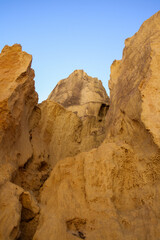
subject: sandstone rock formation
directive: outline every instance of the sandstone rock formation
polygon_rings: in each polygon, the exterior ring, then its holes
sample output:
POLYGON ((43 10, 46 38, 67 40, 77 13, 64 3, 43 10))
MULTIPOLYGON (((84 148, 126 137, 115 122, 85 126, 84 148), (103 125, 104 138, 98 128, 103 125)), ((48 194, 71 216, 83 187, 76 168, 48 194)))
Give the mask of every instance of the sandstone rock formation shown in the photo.
POLYGON ((34 72, 31 67, 32 56, 26 53, 21 51, 21 46, 17 44, 12 47, 5 46, 0 56, 0 185, 4 181, 10 178, 10 174, 15 167, 24 165, 24 164, 32 155, 32 150, 31 145, 29 141, 28 120, 32 112, 32 110, 37 103, 38 98, 36 93, 34 89, 34 72))
POLYGON ((160 157, 159 140, 160 136, 159 123, 160 112, 159 109, 159 97, 160 86, 159 82, 160 74, 160 11, 143 24, 138 32, 131 38, 126 40, 122 60, 113 62, 111 69, 111 75, 109 85, 111 91, 110 108, 106 117, 107 134, 105 140, 99 148, 90 151, 86 153, 81 153, 75 157, 67 158, 57 163, 50 176, 45 183, 41 195, 41 214, 39 224, 33 240, 42 240, 46 239, 53 240, 70 240, 74 239, 101 240, 112 239, 143 240, 148 239, 155 240, 159 239, 160 233, 160 205, 159 201, 160 195, 160 157))
POLYGON ((24 165, 33 154, 32 146, 29 140, 29 121, 32 111, 38 100, 37 94, 35 91, 33 77, 34 79, 34 72, 31 67, 32 56, 22 51, 21 46, 17 44, 11 47, 5 46, 0 55, 0 239, 4 240, 13 239, 17 239, 20 234, 19 227, 21 216, 21 212, 23 205, 20 200, 20 197, 24 190, 11 182, 13 175, 18 168, 24 165))
POLYGON ((34 72, 31 68, 32 56, 23 52, 20 45, 16 44, 11 47, 6 46, 2 51, 0 58, 0 190, 1 192, 0 205, 1 212, 0 217, 0 239, 4 240, 9 239, 19 239, 27 240, 32 239, 37 226, 39 215, 39 207, 37 201, 39 201, 39 192, 45 181, 48 177, 51 170, 57 161, 66 157, 73 156, 83 151, 87 151, 91 149, 99 146, 105 137, 105 112, 96 116, 87 116, 83 121, 74 113, 65 109, 64 107, 53 101, 47 100, 40 104, 37 103, 37 94, 34 88, 34 72), (10 198, 13 198, 13 202, 10 203, 10 198), (5 231, 7 225, 7 231, 5 231))
POLYGON ((42 187, 43 183, 48 177, 50 171, 60 159, 71 156, 74 156, 81 152, 90 150, 93 148, 97 147, 101 144, 105 137, 105 119, 99 122, 96 118, 88 117, 83 121, 74 113, 65 109, 60 105, 50 100, 46 100, 37 106, 36 105, 29 120, 30 132, 30 140, 32 147, 33 151, 33 155, 26 164, 17 171, 14 177, 14 182, 22 187, 26 190, 32 190, 37 198, 38 197, 40 188, 42 187))
POLYGON ((64 79, 59 82, 51 93, 47 99, 52 100, 60 104, 65 107, 65 108, 78 114, 79 117, 92 116, 97 116, 108 110, 109 104, 109 99, 103 86, 101 81, 96 78, 93 78, 89 76, 82 70, 75 70, 68 78, 64 79))
POLYGON ((0 240, 70 240, 74 239, 99 240, 158 240, 160 235, 160 132, 159 128, 160 108, 159 102, 160 90, 159 80, 160 76, 160 11, 144 23, 136 34, 125 42, 122 60, 114 61, 111 67, 111 74, 109 83, 110 93, 110 102, 99 80, 90 77, 82 71, 76 71, 70 75, 68 79, 62 80, 51 93, 48 99, 40 104, 37 103, 37 95, 34 88, 34 73, 31 67, 32 56, 22 51, 21 46, 16 44, 11 47, 6 46, 0 55, 0 240))
MULTIPOLYGON (((99 146, 103 141, 105 137, 105 116, 107 112, 107 106, 104 102, 109 101, 106 93, 100 81, 88 77, 87 84, 93 88, 94 86, 94 82, 99 85, 100 90, 107 100, 104 99, 103 103, 98 103, 97 113, 92 115, 86 115, 85 117, 81 118, 76 114, 66 109, 61 105, 49 99, 35 106, 31 116, 29 119, 29 127, 30 141, 32 146, 33 152, 32 156, 24 167, 19 169, 16 173, 13 181, 28 191, 32 190, 37 198, 39 197, 39 191, 45 181, 48 177, 51 170, 59 160, 70 156, 74 156, 81 152, 88 151, 99 146)), ((77 79, 80 85, 86 84, 83 78, 77 79)), ((75 105, 73 110, 77 109, 78 112, 81 105, 75 105)), ((88 75, 82 71, 77 71, 79 74, 88 75)), ((60 98, 59 93, 56 94, 57 99, 60 98)), ((73 78, 69 78, 72 84, 73 78)), ((92 96, 94 92, 89 91, 92 96)), ((69 85, 72 90, 72 86, 69 83, 69 85)), ((95 102, 99 100, 95 98, 95 102)), ((92 110, 95 108, 92 105, 92 110)), ((97 87, 97 93, 98 91, 98 85, 97 87)), ((74 75, 76 70, 72 75, 74 75)))

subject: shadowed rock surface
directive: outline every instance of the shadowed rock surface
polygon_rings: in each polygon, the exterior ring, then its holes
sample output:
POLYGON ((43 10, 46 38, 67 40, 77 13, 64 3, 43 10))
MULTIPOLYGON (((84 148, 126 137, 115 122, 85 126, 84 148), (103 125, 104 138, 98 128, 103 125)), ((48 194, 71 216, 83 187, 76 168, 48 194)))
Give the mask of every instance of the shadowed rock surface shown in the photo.
POLYGON ((54 89, 49 96, 48 99, 56 102, 60 104, 68 110, 75 112, 76 112, 79 117, 92 116, 98 116, 101 106, 107 109, 108 111, 109 103, 109 97, 108 97, 104 88, 101 81, 96 78, 93 78, 89 76, 82 70, 75 70, 69 77, 58 82, 58 83, 54 89))
POLYGON ((11 47, 6 46, 0 55, 0 240, 74 240, 78 239, 95 240, 147 240, 158 240, 160 235, 160 106, 159 102, 160 96, 160 11, 144 23, 134 36, 126 40, 122 60, 114 61, 111 67, 111 72, 109 84, 110 92, 110 102, 100 81, 90 77, 81 70, 73 72, 67 79, 60 81, 47 100, 37 105, 37 95, 34 88, 34 73, 31 67, 32 56, 23 52, 20 45, 15 45, 11 47), (109 109, 105 109, 109 105, 109 109))

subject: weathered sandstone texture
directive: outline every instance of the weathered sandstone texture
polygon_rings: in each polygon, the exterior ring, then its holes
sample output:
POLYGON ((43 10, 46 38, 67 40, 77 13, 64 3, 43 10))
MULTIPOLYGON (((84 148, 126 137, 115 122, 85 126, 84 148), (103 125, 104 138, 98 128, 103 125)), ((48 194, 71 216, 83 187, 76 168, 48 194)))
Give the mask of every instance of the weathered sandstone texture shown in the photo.
MULTIPOLYGON (((76 90, 73 88, 76 81, 82 86, 81 91, 85 91, 86 85, 91 87, 90 95, 95 97, 96 104, 96 112, 94 111, 92 115, 87 115, 82 118, 71 110, 75 110, 76 108, 78 112, 82 105, 73 105, 74 109, 71 109, 72 105, 70 105, 70 111, 63 106, 49 99, 35 106, 29 119, 29 136, 33 151, 32 156, 24 167, 20 168, 16 173, 14 178, 14 182, 22 187, 26 190, 32 190, 38 199, 40 189, 45 181, 48 177, 51 170, 59 160, 64 158, 74 156, 81 152, 85 152, 97 147, 102 143, 105 138, 106 128, 105 117, 108 110, 109 99, 100 81, 90 77, 82 71, 78 70, 71 74, 67 81, 66 86, 67 88, 67 82, 73 92, 72 95, 76 94, 76 90), (95 85, 98 93, 98 86, 103 96, 104 94, 104 99, 98 100, 100 99, 99 95, 94 94, 95 85), (77 78, 74 77, 76 73, 77 78), (80 76, 84 76, 84 79, 80 76)), ((57 92, 56 97, 57 99, 61 97, 61 92, 57 92)), ((93 102, 89 109, 95 110, 93 102)), ((66 91, 64 87, 62 91, 66 91)), ((54 96, 52 92, 52 97, 54 96)))
MULTIPOLYGON (((48 177, 50 172, 58 161, 63 158, 76 155, 81 152, 88 151, 99 146, 105 138, 105 125, 106 105, 101 108, 101 103, 96 116, 92 115, 88 116, 82 119, 74 113, 66 109, 61 105, 51 100, 47 100, 40 104, 37 103, 38 98, 34 86, 34 72, 31 67, 32 56, 22 51, 21 46, 17 44, 11 47, 5 46, 0 55, 0 197, 0 240, 20 239, 27 240, 32 239, 36 229, 39 217, 39 192, 45 181, 48 177)), ((105 95, 105 90, 103 89, 105 95)))
POLYGON ((79 117, 92 116, 96 116, 96 117, 101 114, 102 114, 102 111, 107 111, 109 106, 109 99, 103 86, 101 81, 96 78, 93 78, 89 76, 82 70, 75 70, 69 77, 58 82, 58 83, 49 96, 48 99, 56 102, 60 104, 66 108, 67 109, 76 113, 79 117))
POLYGON ((114 61, 111 67, 111 74, 109 83, 110 91, 110 107, 106 116, 106 140, 97 148, 85 153, 81 153, 74 157, 70 157, 58 162, 52 171, 49 177, 43 186, 41 194, 41 210, 39 224, 33 240, 70 240, 74 239, 99 240, 147 240, 158 240, 160 236, 160 153, 159 145, 160 143, 160 106, 159 102, 160 96, 160 12, 158 12, 143 24, 137 33, 131 38, 126 40, 122 60, 118 61, 114 61))
MULTIPOLYGON (((23 208, 23 204, 20 199, 21 195, 23 194, 24 190, 18 186, 10 182, 12 179, 14 174, 18 168, 24 166, 33 153, 33 151, 29 137, 29 119, 36 104, 38 99, 37 94, 35 91, 33 77, 34 79, 34 72, 31 67, 32 56, 22 51, 21 46, 16 43, 13 47, 5 46, 0 55, 0 239, 3 240, 17 239, 20 235, 19 226, 21 219, 21 212, 23 208)), ((32 212, 31 206, 28 211, 32 212)), ((28 201, 32 202, 31 197, 28 201)))
POLYGON ((31 114, 35 104, 37 104, 38 97, 34 89, 34 72, 31 68, 32 56, 22 51, 20 45, 17 44, 12 47, 5 46, 0 56, 0 185, 4 181, 10 178, 10 174, 15 167, 23 165, 32 155, 32 150, 31 145, 29 141, 28 120, 31 114))
POLYGON ((114 61, 111 67, 111 72, 109 84, 110 92, 110 101, 99 79, 89 77, 83 70, 76 70, 66 79, 60 81, 50 95, 48 99, 40 104, 37 103, 37 94, 34 87, 34 72, 31 68, 32 56, 22 51, 21 46, 16 44, 11 47, 5 46, 0 55, 0 240, 74 240, 78 239, 95 240, 159 240, 160 234, 160 114, 160 11, 144 23, 134 36, 126 40, 122 60, 114 61))
POLYGON ((26 164, 17 171, 14 177, 14 182, 22 187, 26 190, 32 190, 37 198, 38 197, 40 188, 41 188, 44 182, 48 177, 49 173, 51 170, 59 160, 70 156, 74 156, 81 152, 88 151, 99 146, 105 138, 105 118, 104 116, 100 122, 96 119, 98 118, 88 116, 83 122, 77 115, 70 111, 68 111, 60 105, 50 100, 46 100, 34 108, 32 115, 29 121, 30 130, 29 132, 30 136, 30 140, 33 150, 33 154, 26 164))

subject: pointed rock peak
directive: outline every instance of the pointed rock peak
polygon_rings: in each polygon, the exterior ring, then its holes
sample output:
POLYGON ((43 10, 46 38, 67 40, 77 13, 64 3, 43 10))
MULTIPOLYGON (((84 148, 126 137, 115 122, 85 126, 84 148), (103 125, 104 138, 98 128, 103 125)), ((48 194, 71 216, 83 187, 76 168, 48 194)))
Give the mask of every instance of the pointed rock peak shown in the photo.
POLYGON ((15 44, 11 46, 5 45, 1 52, 1 54, 3 54, 10 51, 19 52, 23 51, 22 50, 22 46, 19 44, 15 44))
POLYGON ((70 77, 74 77, 74 76, 78 78, 81 78, 88 77, 87 73, 82 69, 78 70, 76 70, 71 73, 68 78, 70 77))
POLYGON ((6 99, 4 98, 8 98, 10 94, 12 94, 13 89, 15 89, 19 85, 19 81, 23 80, 26 81, 23 77, 24 74, 28 74, 28 71, 32 73, 32 74, 34 78, 34 72, 31 68, 32 56, 29 54, 23 51, 21 45, 17 44, 16 44, 12 46, 7 46, 7 45, 3 48, 1 53, 0 56, 0 101, 6 99))
POLYGON ((102 104, 103 104, 107 106, 109 105, 109 98, 103 86, 101 81, 96 78, 93 78, 89 76, 82 70, 75 70, 71 75, 70 73, 69 77, 58 82, 58 83, 54 89, 51 93, 47 99, 52 100, 60 104, 67 109, 77 113, 80 117, 88 115, 98 116, 97 115, 102 104))
POLYGON ((84 71, 83 69, 76 69, 78 70, 74 70, 73 73, 69 74, 72 75, 87 75, 84 71))

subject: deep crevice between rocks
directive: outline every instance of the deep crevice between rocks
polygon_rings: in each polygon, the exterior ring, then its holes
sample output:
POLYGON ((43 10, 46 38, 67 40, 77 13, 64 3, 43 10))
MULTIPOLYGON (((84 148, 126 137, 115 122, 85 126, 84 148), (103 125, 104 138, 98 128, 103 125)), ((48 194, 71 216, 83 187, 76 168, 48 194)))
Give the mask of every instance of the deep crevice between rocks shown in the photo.
MULTIPOLYGON (((13 183, 21 187, 26 191, 34 198, 38 206, 38 204, 40 200, 39 193, 40 195, 40 190, 45 182, 49 176, 51 169, 48 163, 44 160, 39 163, 34 163, 37 161, 34 161, 34 156, 32 155, 26 162, 23 166, 19 167, 17 171, 15 172, 13 177, 12 180, 13 183)), ((15 236, 19 238, 17 239, 19 240, 32 240, 37 228, 38 224, 39 216, 39 212, 36 214, 32 212, 33 211, 25 207, 22 200, 20 195, 20 201, 22 205, 21 215, 21 219, 19 227, 20 231, 20 236, 15 236)), ((12 235, 14 234, 15 235, 15 229, 12 235)))

